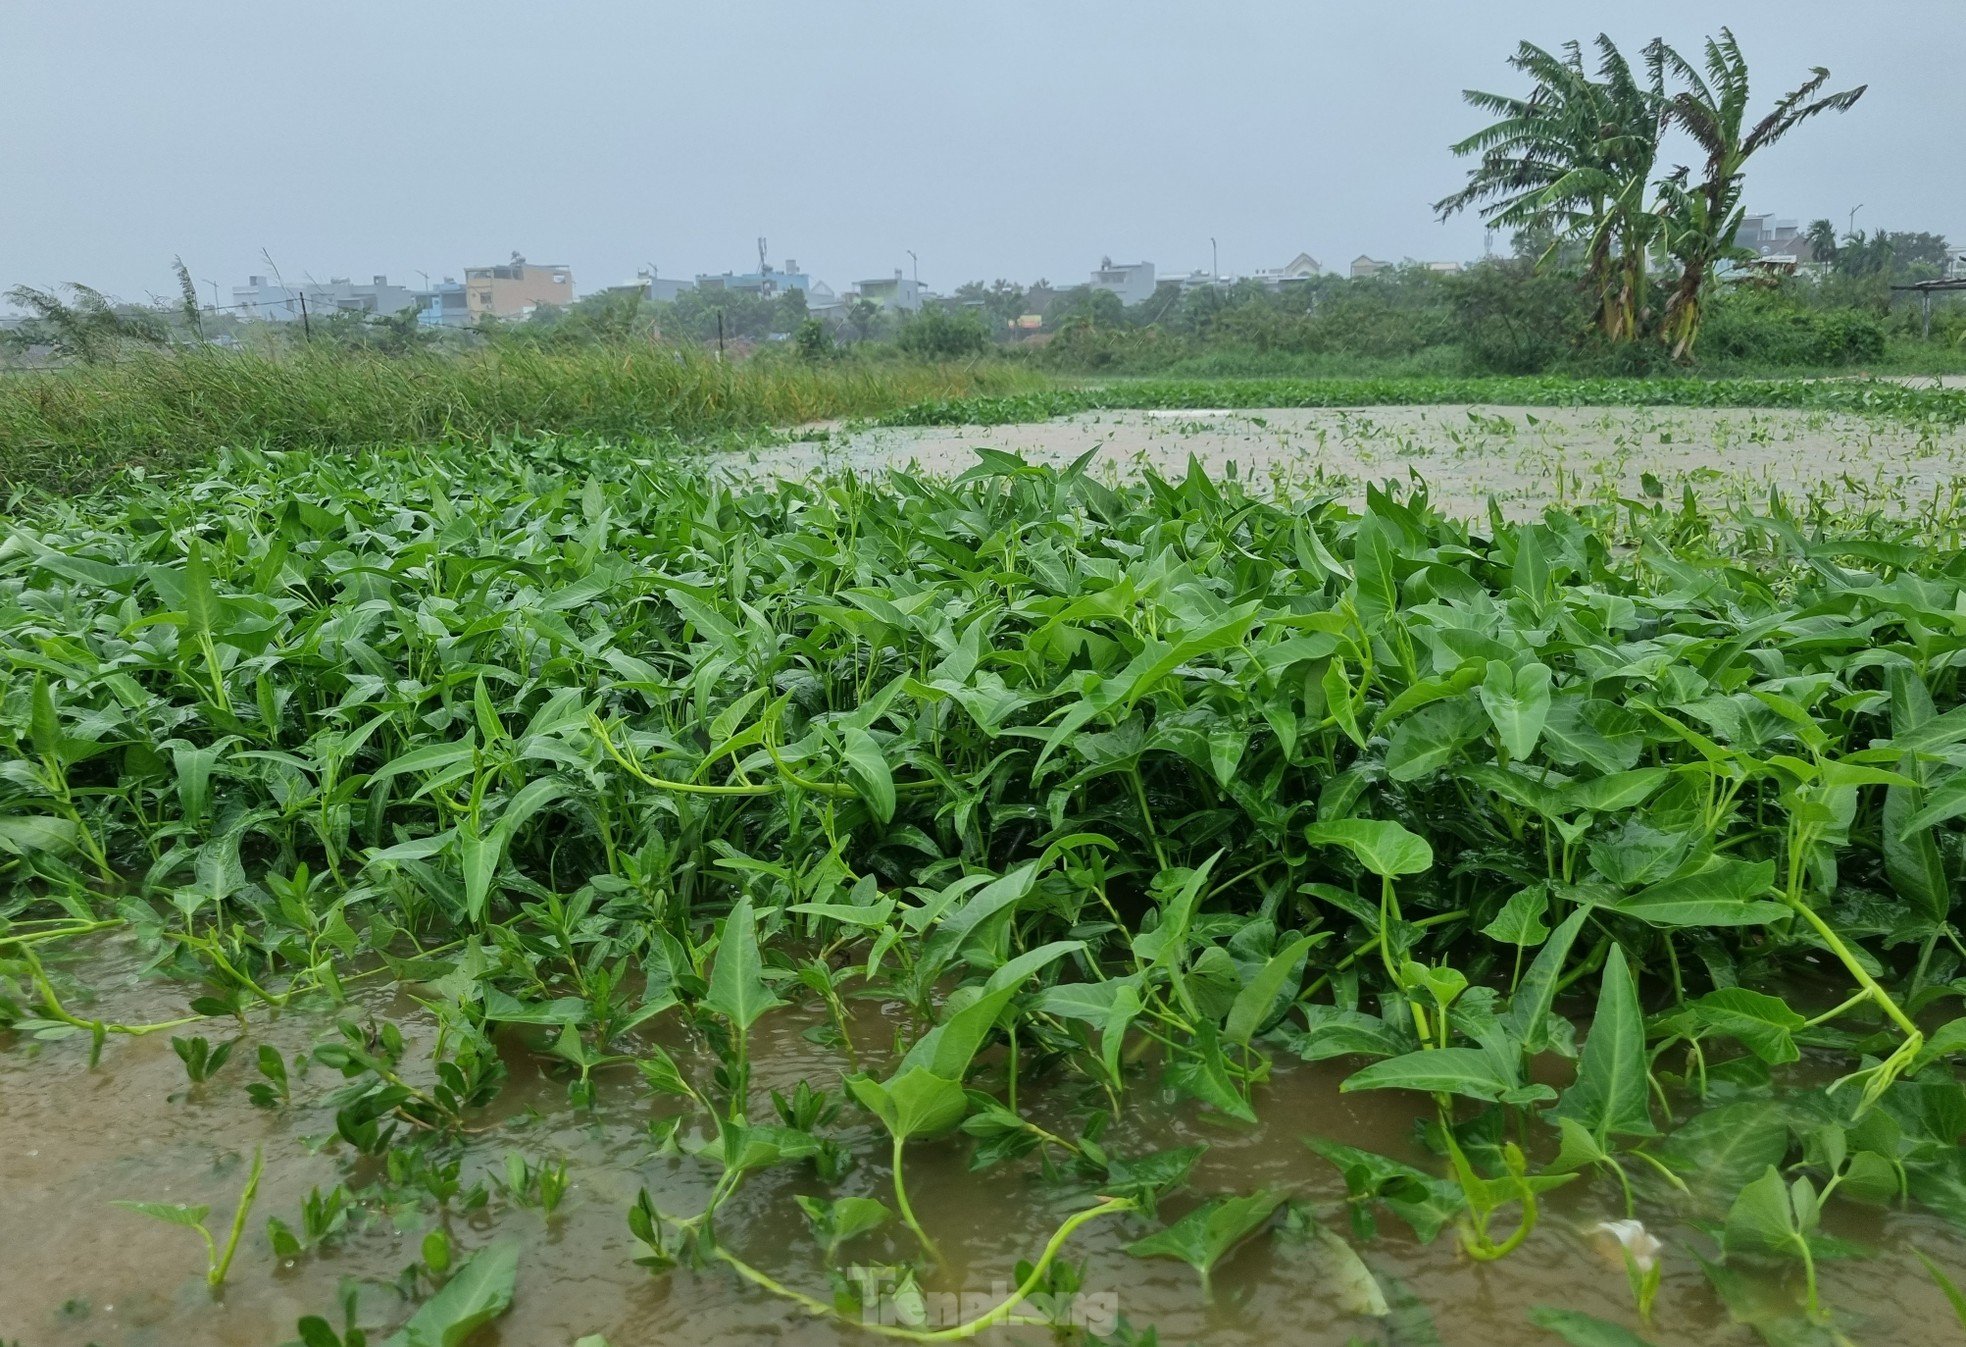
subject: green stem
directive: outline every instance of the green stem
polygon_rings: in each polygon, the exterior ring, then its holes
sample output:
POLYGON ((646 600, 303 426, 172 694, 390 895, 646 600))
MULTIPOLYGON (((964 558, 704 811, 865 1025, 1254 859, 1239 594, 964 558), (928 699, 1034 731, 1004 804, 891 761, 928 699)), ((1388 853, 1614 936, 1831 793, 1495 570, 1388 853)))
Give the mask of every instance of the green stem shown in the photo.
POLYGON ((1399 985, 1399 975, 1392 958, 1389 933, 1392 922, 1398 919, 1399 911, 1392 881, 1390 876, 1382 876, 1382 888, 1379 936, 1379 948, 1384 966, 1395 988, 1399 985))
POLYGON ((1813 1028, 1837 1018, 1860 1005, 1871 1000, 1870 993, 1866 990, 1859 990, 1855 995, 1831 1009, 1805 1022, 1804 1028, 1813 1028))
POLYGON ((1154 822, 1143 779, 1137 765, 1130 769, 1128 774, 1134 788, 1142 814, 1144 826, 1161 870, 1169 869, 1168 857, 1154 822))
POLYGON ((1019 1069, 1019 1059, 1016 1020, 1013 1018, 1006 1028, 1007 1038, 1007 1107, 1012 1114, 1017 1113, 1017 1093, 1019 1069))
POLYGON ((798 1304, 815 1315, 860 1328, 880 1336, 915 1342, 942 1342, 966 1340, 999 1325, 1012 1322, 1016 1309, 1040 1288, 1067 1240, 1083 1225, 1104 1215, 1136 1208, 1132 1199, 1112 1198, 1068 1217, 1050 1238, 1022 1283, 1003 1301, 975 1319, 940 1330, 923 1330, 846 1317, 831 1303, 789 1287, 719 1247, 714 1255, 751 1283, 798 1304))
POLYGON ((120 918, 68 926, 53 929, 32 931, 16 934, 0 933, 0 946, 29 944, 87 934, 124 925, 120 918))
POLYGON ((79 1018, 68 1011, 61 1003, 38 960, 31 950, 22 949, 30 965, 30 975, 42 1000, 44 1009, 50 1018, 75 1028, 86 1029, 97 1035, 114 1033, 132 1036, 141 1036, 201 1022, 206 1016, 193 1016, 149 1024, 129 1025, 79 1018))
POLYGON ((597 716, 590 716, 589 726, 608 756, 643 784, 657 788, 681 793, 717 796, 758 796, 778 793, 780 787, 773 783, 750 785, 728 786, 676 781, 651 775, 623 754, 615 744, 604 722, 597 716))
POLYGON ((1806 1238, 1798 1236, 1796 1243, 1803 1263, 1805 1275, 1806 1305, 1807 1312, 1812 1321, 1821 1322, 1823 1317, 1820 1302, 1815 1262, 1806 1238))
POLYGON ((211 1264, 207 1278, 208 1285, 215 1288, 223 1284, 241 1241, 249 1212, 254 1203, 263 1169, 263 1151, 256 1147, 252 1164, 247 1180, 236 1207, 228 1239, 222 1254, 211 1264))
POLYGON ((1633 1150, 1627 1153, 1635 1158, 1645 1161, 1658 1171, 1667 1182, 1681 1194, 1688 1194, 1689 1190, 1685 1182, 1671 1169, 1655 1157, 1641 1150, 1633 1150))
POLYGON ((1788 896, 1787 903, 1811 925, 1826 946, 1845 966, 1860 986, 1910 1039, 1923 1043, 1922 1033, 1885 989, 1872 977, 1837 933, 1800 896, 1788 896))
POLYGON ((936 1245, 919 1222, 912 1208, 905 1189, 903 1160, 904 1138, 897 1134, 892 1141, 892 1181, 898 1210, 909 1229, 916 1235, 924 1250, 932 1261, 939 1263, 942 1259, 936 1245))

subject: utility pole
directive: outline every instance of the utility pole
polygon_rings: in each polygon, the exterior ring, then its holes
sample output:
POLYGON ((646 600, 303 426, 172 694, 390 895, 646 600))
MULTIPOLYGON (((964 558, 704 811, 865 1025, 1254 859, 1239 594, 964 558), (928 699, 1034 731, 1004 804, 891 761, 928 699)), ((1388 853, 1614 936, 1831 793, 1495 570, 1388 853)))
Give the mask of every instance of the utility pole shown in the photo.
POLYGON ((1850 210, 1849 215, 1849 219, 1846 237, 1854 236, 1854 220, 1855 216, 1863 207, 1862 202, 1850 210))
POLYGON ((718 344, 718 358, 721 363, 725 357, 725 329, 724 312, 720 307, 717 312, 718 344))
POLYGON ((905 250, 911 258, 912 276, 914 283, 918 288, 919 282, 919 278, 918 259, 915 252, 911 249, 905 250))
POLYGON ((304 339, 311 342, 311 324, 309 318, 304 289, 299 294, 300 310, 303 323, 304 339))
POLYGON ((212 288, 213 299, 212 302, 212 310, 215 314, 218 309, 219 291, 217 282, 208 278, 203 282, 212 288))
POLYGON ((1214 281, 1219 283, 1220 279, 1219 260, 1219 252, 1216 239, 1211 235, 1211 274, 1214 281))

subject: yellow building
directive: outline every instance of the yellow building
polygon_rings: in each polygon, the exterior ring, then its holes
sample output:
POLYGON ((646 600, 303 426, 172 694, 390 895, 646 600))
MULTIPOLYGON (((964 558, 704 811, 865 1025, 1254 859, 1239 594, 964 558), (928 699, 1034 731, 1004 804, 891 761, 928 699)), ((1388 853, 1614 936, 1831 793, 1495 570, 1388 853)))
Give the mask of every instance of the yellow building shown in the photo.
POLYGON ((563 307, 571 303, 574 296, 570 269, 563 265, 532 264, 516 251, 507 265, 465 268, 465 294, 468 313, 473 322, 488 316, 504 319, 525 317, 540 305, 563 307))

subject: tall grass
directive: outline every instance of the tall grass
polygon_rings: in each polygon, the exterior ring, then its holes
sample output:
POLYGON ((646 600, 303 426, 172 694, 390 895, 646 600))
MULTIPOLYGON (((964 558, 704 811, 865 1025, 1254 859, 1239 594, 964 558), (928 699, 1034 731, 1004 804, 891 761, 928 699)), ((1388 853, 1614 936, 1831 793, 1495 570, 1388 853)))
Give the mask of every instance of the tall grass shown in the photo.
POLYGON ((223 447, 340 448, 435 439, 484 441, 503 436, 561 432, 618 438, 671 434, 690 437, 835 417, 879 414, 925 400, 1011 393, 1043 386, 1041 374, 1002 365, 941 366, 849 361, 815 366, 782 361, 725 363, 654 347, 599 346, 560 351, 493 349, 469 353, 390 356, 326 349, 265 353, 206 351, 137 352, 115 364, 0 377, 0 493, 29 487, 72 492, 127 466, 170 467, 223 447))

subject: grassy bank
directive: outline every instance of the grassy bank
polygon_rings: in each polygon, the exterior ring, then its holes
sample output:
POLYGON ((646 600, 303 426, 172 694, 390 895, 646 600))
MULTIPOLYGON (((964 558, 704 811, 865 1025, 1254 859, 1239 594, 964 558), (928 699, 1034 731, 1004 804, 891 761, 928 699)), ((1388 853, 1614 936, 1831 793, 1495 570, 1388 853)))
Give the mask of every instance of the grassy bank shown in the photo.
POLYGON ((1462 344, 1448 343, 1393 353, 1365 353, 1343 350, 1301 351, 1224 343, 1144 349, 1134 357, 1075 359, 1071 349, 1046 348, 1034 363, 1060 377, 1189 379, 1202 378, 1334 378, 1355 379, 1526 376, 1602 379, 1616 378, 1791 379, 1878 376, 1916 377, 1966 374, 1966 344, 1893 337, 1874 358, 1807 359, 1805 350, 1785 359, 1748 354, 1708 354, 1692 366, 1675 366, 1663 360, 1611 355, 1581 356, 1538 370, 1484 367, 1481 355, 1462 344))
POLYGON ((661 348, 592 346, 560 351, 512 349, 389 357, 348 351, 138 353, 116 364, 0 378, 0 492, 35 487, 64 491, 85 487, 128 465, 170 468, 227 446, 338 448, 441 439, 480 441, 530 434, 559 433, 630 439, 656 434, 691 437, 841 416, 873 416, 922 401, 1027 392, 1044 386, 1044 376, 1004 364, 937 366, 884 362, 726 364, 661 348))
POLYGON ((1649 379, 1580 379, 1558 376, 1527 377, 1142 379, 937 401, 906 406, 881 418, 885 424, 914 426, 1017 423, 1091 411, 1226 408, 1339 407, 1462 403, 1507 406, 1657 406, 1786 408, 1868 415, 1889 415, 1954 424, 1966 421, 1966 390, 1917 387, 1879 380, 1649 379))
POLYGON ((388 356, 343 350, 143 352, 119 363, 0 378, 0 492, 83 490, 130 466, 165 470, 198 461, 221 447, 342 449, 441 440, 473 442, 551 434, 623 440, 665 436, 695 438, 836 417, 868 417, 894 425, 1003 424, 1096 410, 1225 407, 1327 407, 1416 404, 1780 407, 1919 418, 1954 425, 1966 420, 1966 393, 1868 380, 1392 376, 1114 379, 1080 386, 1061 385, 1025 363, 989 360, 937 365, 881 360, 719 362, 648 346, 583 346, 551 351, 509 345, 472 352, 388 356))

